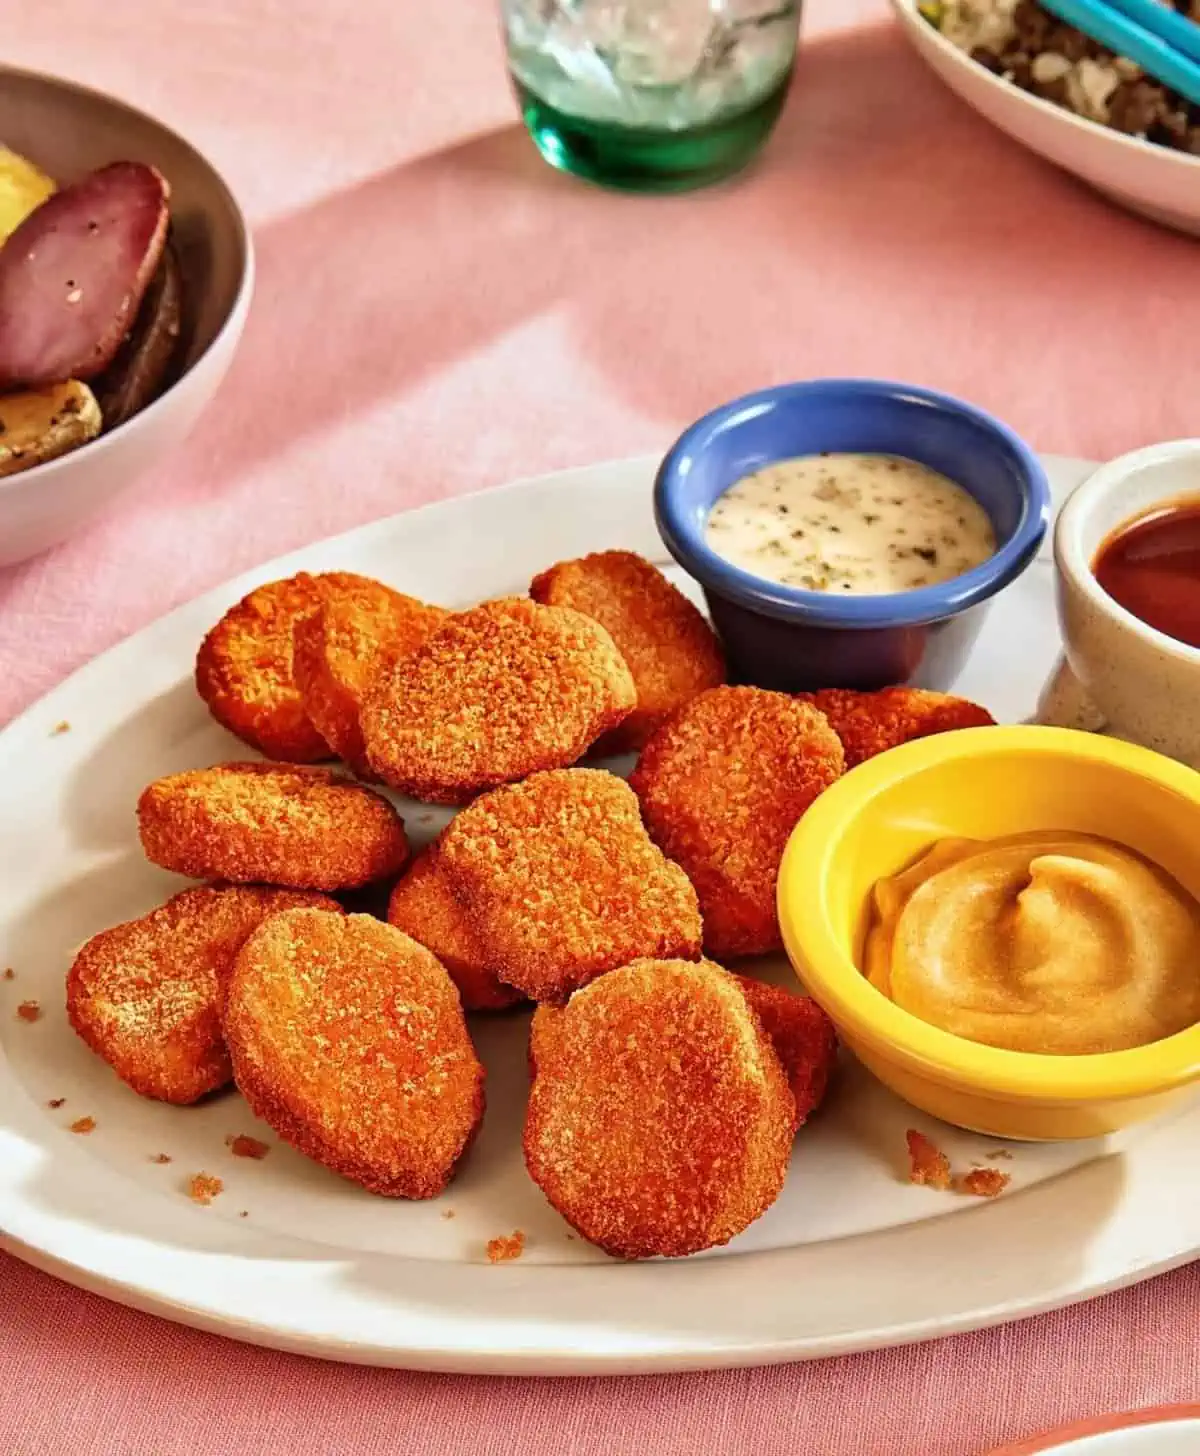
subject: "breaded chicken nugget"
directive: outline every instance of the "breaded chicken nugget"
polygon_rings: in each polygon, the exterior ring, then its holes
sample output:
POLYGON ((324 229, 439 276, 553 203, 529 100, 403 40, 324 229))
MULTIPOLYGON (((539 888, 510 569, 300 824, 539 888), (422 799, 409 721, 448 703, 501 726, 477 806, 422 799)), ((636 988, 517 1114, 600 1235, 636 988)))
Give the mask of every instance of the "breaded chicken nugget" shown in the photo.
POLYGON ((802 1124, 822 1104, 837 1057, 837 1037, 833 1023, 819 1005, 810 998, 753 978, 738 975, 737 980, 750 1006, 755 1012, 781 1061, 796 1103, 798 1123, 802 1124))
POLYGON ((315 611, 334 592, 353 589, 368 579, 348 573, 301 574, 257 588, 229 610, 209 632, 199 648, 195 669, 196 688, 215 719, 229 731, 271 759, 304 763, 329 758, 329 747, 308 717, 293 678, 293 630, 297 621, 315 611))
POLYGON ((545 772, 481 798, 458 815, 443 833, 438 857, 497 975, 532 999, 558 1002, 593 978, 641 956, 696 958, 700 953, 701 921, 695 892, 683 871, 664 856, 645 833, 634 794, 620 778, 599 769, 570 769, 545 772))
POLYGON ((843 772, 843 750, 837 737, 819 711, 782 694, 749 687, 719 687, 696 697, 652 736, 629 781, 639 797, 648 831, 666 854, 682 866, 697 890, 703 916, 705 951, 716 957, 737 957, 778 949, 781 943, 775 905, 776 879, 785 844, 795 824, 817 795, 843 772))
POLYGON ((294 627, 292 672, 305 713, 331 750, 360 774, 366 769, 365 752, 359 721, 359 709, 368 683, 384 661, 403 657, 418 648, 450 615, 447 611, 402 594, 378 582, 356 577, 351 585, 343 586, 315 611, 301 618, 294 627))
POLYGON ((429 803, 465 803, 479 792, 536 772, 574 763, 600 735, 623 720, 636 704, 636 690, 628 668, 604 628, 580 613, 513 598, 488 603, 454 616, 414 653, 400 661, 369 690, 360 718, 370 767, 383 781, 429 803))
POLYGON ((878 754, 911 740, 961 728, 993 725, 995 720, 986 709, 968 700, 942 693, 897 685, 874 692, 859 692, 847 689, 829 689, 798 696, 824 713, 843 744, 847 770, 878 754))
POLYGON ((616 753, 639 750, 665 718, 701 691, 725 682, 725 661, 716 636, 697 608, 651 563, 630 551, 607 551, 556 565, 535 578, 530 588, 531 598, 546 605, 572 608, 598 621, 609 633, 631 671, 637 691, 637 706, 626 720, 595 744, 596 753, 616 753))
POLYGON ((321 895, 256 886, 195 888, 181 892, 148 914, 94 935, 78 952, 67 977, 67 1012, 74 1031, 139 1095, 172 1103, 189 1104, 230 1082, 232 1072, 220 1024, 222 991, 240 947, 265 919, 283 911, 306 906, 341 913, 337 903, 321 895))
POLYGON ((389 1197, 430 1198, 443 1190, 476 1132, 484 1110, 484 1071, 471 1044, 456 988, 434 955, 401 932, 366 915, 336 916, 300 909, 270 919, 247 942, 237 957, 227 988, 224 1026, 237 1085, 255 1112, 297 1150, 372 1191, 389 1197))
POLYGON ((527 1109, 523 1150, 530 1175, 560 1214, 587 1239, 618 1257, 681 1256, 727 1242, 765 1212, 782 1188, 796 1122, 795 1107, 779 1059, 735 980, 714 964, 641 960, 600 977, 575 995, 535 1038, 536 1069, 527 1109))
POLYGON ((328 890, 352 888, 398 873, 408 856, 403 822, 385 798, 328 769, 237 762, 175 774, 154 782, 142 792, 137 808, 142 845, 148 859, 164 868, 196 878, 328 890))
POLYGON ((502 983, 488 965, 485 947, 455 896, 446 874, 440 867, 436 844, 419 854, 394 889, 388 906, 387 921, 430 950, 448 971, 459 990, 465 1010, 474 1011, 505 1009, 524 999, 519 991, 502 983))
POLYGON ((566 1007, 543 1003, 536 1006, 530 1022, 527 1052, 530 1076, 536 1076, 539 1065, 552 1055, 557 1044, 557 1031, 566 1007))

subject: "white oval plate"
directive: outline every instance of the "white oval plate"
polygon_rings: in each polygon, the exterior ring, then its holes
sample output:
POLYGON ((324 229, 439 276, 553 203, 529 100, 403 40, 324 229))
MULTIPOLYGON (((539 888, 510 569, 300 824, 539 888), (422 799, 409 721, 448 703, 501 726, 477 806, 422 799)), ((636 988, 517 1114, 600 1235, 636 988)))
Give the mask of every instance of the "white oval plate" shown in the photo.
POLYGON ((995 1451, 991 1456, 1052 1456, 1055 1452, 1068 1456, 1194 1456, 1200 1449, 1200 1406, 1191 1405, 1148 1409, 1099 1417, 995 1451))
POLYGON ((1072 173, 1124 207, 1182 231, 1200 234, 1200 158, 1132 137, 1087 120, 1020 89, 987 71, 946 39, 918 13, 917 0, 892 0, 893 9, 912 44, 943 81, 986 119, 1032 151, 1072 173))
MULTIPOLYGON (((180 883, 145 864, 138 849, 133 810, 138 791, 153 776, 245 753, 210 720, 191 686, 191 662, 204 629, 253 584, 301 569, 356 569, 448 606, 523 588, 539 568, 605 545, 661 556, 649 501, 654 462, 642 460, 566 472, 389 519, 274 562, 180 609, 87 666, 0 735, 0 963, 16 973, 0 983, 0 1229, 6 1249, 78 1285, 207 1330, 273 1346, 346 1360, 448 1370, 558 1374, 714 1367, 823 1356, 967 1330, 1089 1297, 1191 1259, 1200 1247, 1199 1111, 1115 1143, 1012 1149, 1010 1159, 988 1164, 994 1143, 931 1127, 959 1167, 981 1162, 1013 1173, 1012 1190, 993 1205, 906 1184, 904 1130, 927 1124, 850 1065, 825 1110, 798 1140, 789 1183, 775 1207, 727 1249, 680 1262, 617 1264, 572 1236, 523 1172, 519 1135, 526 1083, 523 1014, 480 1020, 474 1030, 489 1072, 487 1120, 462 1174, 438 1201, 409 1204, 375 1198, 282 1147, 233 1094, 187 1110, 137 1099, 70 1032, 63 1010, 63 978, 75 948, 96 930, 149 908, 180 883), (520 1262, 489 1265, 485 1242, 521 1228, 528 1242, 520 1262), (226 1191, 206 1209, 189 1202, 184 1185, 200 1170, 223 1178, 226 1191), (232 1158, 226 1137, 254 1133, 272 1144, 263 1162, 232 1158), (22 1000, 38 999, 44 1015, 31 1025, 15 1014, 22 1000), (67 1126, 82 1115, 97 1120, 90 1136, 72 1136, 67 1126)), ((960 686, 1009 720, 1029 714, 1056 650, 1050 565, 1043 559, 997 604, 960 686)), ((406 814, 416 839, 433 833, 440 816, 411 805, 406 814)), ((1061 460, 1050 464, 1061 494, 1087 467, 1061 460)))

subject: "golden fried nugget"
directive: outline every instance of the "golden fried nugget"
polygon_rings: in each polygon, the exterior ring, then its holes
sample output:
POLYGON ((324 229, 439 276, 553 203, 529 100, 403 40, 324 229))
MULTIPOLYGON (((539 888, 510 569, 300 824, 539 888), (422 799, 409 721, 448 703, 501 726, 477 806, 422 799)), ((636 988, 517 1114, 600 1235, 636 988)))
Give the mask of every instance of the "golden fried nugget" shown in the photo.
POLYGON ((487 603, 453 617, 414 653, 396 663, 369 689, 360 717, 370 768, 385 782, 417 798, 434 803, 464 804, 480 791, 576 761, 602 733, 620 723, 636 705, 636 690, 628 668, 604 628, 581 613, 513 598, 487 603))
POLYGON ((781 1061, 796 1103, 798 1124, 802 1125, 823 1101, 836 1061, 838 1044, 834 1025, 822 1008, 811 998, 753 978, 739 975, 735 977, 781 1061))
POLYGON ((527 1051, 528 1066, 531 1076, 536 1076, 539 1065, 552 1055, 556 1042, 557 1029, 565 1008, 548 1004, 536 1005, 530 1024, 527 1051))
POLYGON ((829 689, 797 695, 823 712, 843 743, 847 769, 904 742, 956 729, 992 725, 995 720, 987 710, 969 700, 933 691, 899 686, 868 693, 844 689, 829 689))
POLYGON ((637 707, 619 727, 610 731, 595 746, 596 753, 616 753, 639 750, 662 721, 698 693, 725 682, 725 660, 717 638, 699 610, 651 563, 632 552, 613 550, 558 564, 536 577, 530 588, 531 598, 546 605, 572 608, 598 621, 608 631, 630 669, 637 691, 637 707))
POLYGON ((669 858, 681 865, 696 888, 704 921, 704 949, 714 957, 737 957, 778 949, 781 943, 775 903, 776 878, 785 845, 793 827, 818 794, 843 772, 843 750, 836 735, 819 711, 788 696, 751 687, 718 687, 696 697, 651 737, 631 777, 649 832, 669 858))
POLYGON ((361 775, 366 769, 365 751, 358 716, 365 689, 384 661, 401 658, 415 650, 448 618, 449 613, 366 578, 353 578, 353 582, 332 593, 322 606, 294 624, 292 674, 306 715, 332 751, 361 775))
POLYGON ((297 621, 317 610, 332 592, 355 589, 368 579, 348 573, 301 574, 257 588, 229 610, 209 632, 199 648, 195 669, 197 690, 218 723, 269 758, 300 763, 315 762, 330 757, 329 747, 307 715, 293 677, 293 630, 297 621))
POLYGON ((403 822, 385 798, 328 769, 244 762, 187 771, 159 779, 142 792, 137 809, 142 845, 148 859, 164 868, 196 878, 325 890, 355 888, 398 873, 408 856, 403 822))
POLYGON ((340 913, 337 903, 321 895, 258 886, 197 888, 184 891, 146 915, 94 935, 77 954, 67 977, 67 1016, 78 1035, 139 1095, 177 1104, 189 1104, 230 1082, 232 1072, 220 1025, 222 989, 241 946, 266 918, 285 910, 307 906, 340 913))
POLYGON ((702 926, 695 892, 683 871, 664 856, 645 832, 635 796, 622 780, 602 770, 577 768, 544 772, 480 798, 451 821, 440 840, 439 859, 498 977, 534 1000, 559 1001, 595 977, 641 956, 698 957, 702 926))
POLYGON ((436 845, 421 852, 394 888, 388 907, 387 921, 430 950, 448 971, 459 990, 465 1010, 473 1011, 506 1009, 524 999, 519 991, 502 983, 488 965, 485 948, 455 895, 439 860, 436 845))
POLYGON ((536 1069, 528 1104, 524 1136, 526 1167, 551 1204, 583 1237, 619 1257, 680 1256, 728 1242, 767 1210, 783 1186, 796 1120, 795 1106, 780 1061, 736 981, 713 963, 640 960, 598 978, 550 1015, 536 1039, 536 1069))
POLYGON ((238 956, 226 990, 225 1031, 237 1085, 256 1114, 299 1151, 374 1192, 391 1197, 430 1198, 442 1191, 477 1131, 484 1108, 484 1072, 470 1041, 457 991, 444 968, 429 951, 396 929, 365 915, 336 916, 301 909, 271 918, 249 939, 238 956))

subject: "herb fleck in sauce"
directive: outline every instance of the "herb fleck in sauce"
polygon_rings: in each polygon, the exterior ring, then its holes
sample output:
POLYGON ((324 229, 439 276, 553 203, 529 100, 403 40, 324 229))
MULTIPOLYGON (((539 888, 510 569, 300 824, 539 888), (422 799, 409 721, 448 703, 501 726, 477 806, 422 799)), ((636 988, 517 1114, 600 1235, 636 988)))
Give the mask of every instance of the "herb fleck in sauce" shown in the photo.
POLYGON ((950 580, 988 559, 996 549, 995 534, 987 514, 968 492, 946 477, 917 462, 878 454, 825 454, 776 462, 738 481, 715 502, 706 527, 707 545, 724 559, 765 579, 808 590, 871 594, 899 592, 950 580))

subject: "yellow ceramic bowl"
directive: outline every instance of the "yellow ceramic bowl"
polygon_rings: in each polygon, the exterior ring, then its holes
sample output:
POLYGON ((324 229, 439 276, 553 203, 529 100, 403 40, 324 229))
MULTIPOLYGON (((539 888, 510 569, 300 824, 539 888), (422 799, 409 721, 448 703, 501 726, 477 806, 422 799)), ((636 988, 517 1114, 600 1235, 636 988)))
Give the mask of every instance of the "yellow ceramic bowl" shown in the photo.
POLYGON ((790 959, 806 988, 836 1023, 845 1042, 880 1080, 913 1105, 953 1124, 1000 1137, 1033 1140, 1075 1139, 1106 1133, 1156 1114, 1200 1082, 1200 1025, 1146 1047, 1099 1055, 1051 1056, 1009 1051, 967 1041, 911 1016, 870 985, 858 968, 871 886, 902 868, 933 842, 947 836, 990 838, 1031 830, 1065 830, 1105 836, 1144 854, 1200 899, 1200 774, 1146 748, 1061 728, 1016 726, 972 729, 931 737, 894 749, 856 768, 820 796, 791 835, 781 867, 777 896, 783 936, 790 959))

